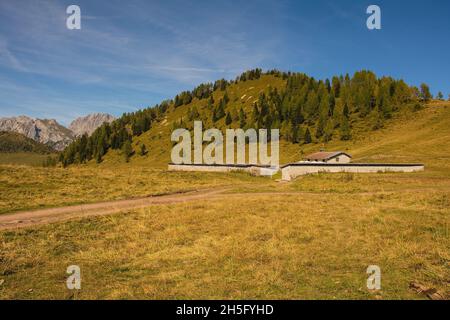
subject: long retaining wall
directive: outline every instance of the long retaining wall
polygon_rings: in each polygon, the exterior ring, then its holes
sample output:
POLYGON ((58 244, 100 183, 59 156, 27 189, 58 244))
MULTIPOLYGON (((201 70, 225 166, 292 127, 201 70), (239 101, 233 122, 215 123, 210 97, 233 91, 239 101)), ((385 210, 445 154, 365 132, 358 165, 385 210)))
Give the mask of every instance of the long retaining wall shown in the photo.
POLYGON ((282 174, 282 180, 289 181, 299 176, 323 172, 334 173, 346 172, 357 173, 367 173, 390 172, 415 172, 424 170, 424 164, 377 164, 367 163, 335 164, 313 163, 295 163, 293 164, 287 164, 281 168, 282 174))
POLYGON ((202 164, 168 164, 168 171, 179 171, 202 172, 227 172, 240 171, 247 172, 253 175, 259 176, 262 175, 271 175, 279 171, 278 169, 274 170, 270 166, 250 165, 226 165, 216 164, 212 165, 202 164))

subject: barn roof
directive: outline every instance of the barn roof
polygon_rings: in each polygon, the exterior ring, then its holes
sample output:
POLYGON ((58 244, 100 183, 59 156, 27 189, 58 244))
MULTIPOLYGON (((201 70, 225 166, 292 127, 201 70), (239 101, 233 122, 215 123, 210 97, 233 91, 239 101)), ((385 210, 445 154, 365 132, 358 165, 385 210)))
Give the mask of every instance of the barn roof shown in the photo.
POLYGON ((329 160, 340 155, 345 155, 349 157, 349 158, 353 158, 348 154, 346 153, 341 151, 331 152, 325 152, 321 151, 321 152, 314 153, 306 156, 305 159, 311 161, 321 160, 321 161, 325 160, 329 160))

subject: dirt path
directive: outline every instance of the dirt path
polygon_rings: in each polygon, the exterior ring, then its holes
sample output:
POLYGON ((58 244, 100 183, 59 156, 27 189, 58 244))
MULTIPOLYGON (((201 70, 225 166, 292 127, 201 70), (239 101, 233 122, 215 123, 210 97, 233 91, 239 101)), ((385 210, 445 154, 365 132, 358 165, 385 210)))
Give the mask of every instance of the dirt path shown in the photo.
POLYGON ((125 200, 121 200, 71 206, 19 212, 2 214, 0 216, 0 230, 12 229, 67 220, 74 218, 90 216, 99 216, 129 210, 147 207, 153 205, 168 204, 172 204, 197 200, 205 199, 224 192, 227 189, 207 189, 209 190, 196 191, 184 193, 159 196, 153 196, 142 198, 125 200))
MULTIPOLYGON (((208 199, 209 200, 223 198, 254 196, 293 196, 319 194, 323 194, 323 192, 251 192, 225 193, 231 188, 216 188, 182 193, 133 199, 102 202, 96 203, 44 209, 10 213, 0 214, 0 230, 14 229, 57 222, 78 218, 92 216, 100 216, 120 212, 148 207, 153 205, 172 204, 208 199)), ((379 192, 360 192, 359 195, 367 194, 371 195, 379 192)))
POLYGON ((21 228, 63 221, 76 218, 92 216, 100 216, 120 212, 148 207, 154 205, 169 204, 173 204, 198 200, 238 197, 247 196, 250 194, 253 196, 284 195, 301 195, 310 192, 273 192, 269 193, 253 192, 225 193, 231 188, 216 188, 182 193, 158 196, 151 196, 142 198, 102 202, 90 204, 77 205, 61 207, 0 214, 0 230, 4 230, 21 228))

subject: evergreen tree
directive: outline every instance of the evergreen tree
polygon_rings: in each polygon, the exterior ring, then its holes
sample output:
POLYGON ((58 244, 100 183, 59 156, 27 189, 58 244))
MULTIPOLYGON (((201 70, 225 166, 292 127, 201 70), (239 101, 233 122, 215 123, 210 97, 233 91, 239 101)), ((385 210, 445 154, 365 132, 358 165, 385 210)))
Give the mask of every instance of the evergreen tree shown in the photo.
POLYGON ((369 118, 373 130, 377 130, 383 127, 383 117, 381 114, 381 113, 378 108, 375 108, 371 113, 369 117, 370 119, 369 118))
POLYGON ((140 151, 139 153, 141 156, 145 156, 147 153, 147 149, 145 144, 143 142, 140 146, 140 151))
POLYGON ((215 115, 216 121, 224 117, 225 115, 225 104, 224 100, 220 100, 219 105, 216 111, 215 115))
POLYGON ((304 140, 304 144, 310 144, 312 141, 311 134, 308 126, 305 132, 304 140))
POLYGON ((231 113, 227 112, 225 122, 226 125, 230 125, 232 123, 232 119, 230 114, 231 113))
POLYGON ((100 153, 97 153, 95 159, 96 157, 96 163, 101 163, 102 159, 102 157, 100 153))
POLYGON ((314 91, 310 91, 307 98, 305 111, 308 118, 313 118, 317 112, 318 110, 319 105, 319 101, 317 93, 314 91))
POLYGON ((315 137, 318 139, 323 136, 326 123, 326 121, 325 117, 321 116, 320 116, 318 121, 316 127, 315 137))
POLYGON ((345 103, 343 109, 343 113, 342 113, 344 117, 348 118, 349 116, 349 108, 347 103, 345 103))
POLYGON ((420 87, 420 96, 423 101, 427 102, 432 99, 432 96, 430 91, 429 86, 423 83, 422 83, 420 87))
POLYGON ((223 99, 225 105, 227 105, 229 101, 230 100, 227 92, 225 92, 223 99))
POLYGON ((256 129, 259 129, 259 110, 256 103, 254 104, 253 105, 253 111, 252 113, 250 126, 252 126, 256 129))
POLYGON ((331 140, 333 135, 334 127, 334 123, 332 118, 329 118, 325 127, 323 138, 325 142, 327 142, 331 140))
POLYGON ((341 140, 350 140, 351 138, 351 133, 350 126, 348 118, 344 116, 340 127, 341 135, 341 140))
POLYGON ((128 139, 123 145, 122 148, 122 152, 126 162, 129 162, 130 157, 131 157, 133 152, 132 148, 131 143, 128 139))
POLYGON ((246 124, 246 116, 242 108, 240 108, 239 115, 239 124, 240 128, 245 128, 246 124))
POLYGON ((299 143, 301 138, 299 135, 299 126, 296 124, 292 124, 290 128, 291 130, 291 142, 294 143, 299 143))
POLYGON ((440 90, 437 95, 437 99, 439 100, 443 100, 444 97, 442 92, 440 90))

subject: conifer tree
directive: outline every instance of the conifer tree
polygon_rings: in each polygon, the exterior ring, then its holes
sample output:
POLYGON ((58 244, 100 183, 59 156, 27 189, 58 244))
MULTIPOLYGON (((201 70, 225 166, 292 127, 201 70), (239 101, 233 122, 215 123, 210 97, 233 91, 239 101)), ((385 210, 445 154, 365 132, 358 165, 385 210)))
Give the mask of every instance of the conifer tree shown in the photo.
POLYGON ((122 148, 122 152, 126 162, 129 162, 130 157, 131 157, 133 152, 132 148, 131 143, 128 139, 123 145, 122 148))
POLYGON ((230 125, 232 123, 232 119, 230 114, 231 113, 227 112, 225 120, 225 124, 228 125, 230 125))
POLYGON ((304 140, 304 144, 310 144, 312 141, 311 134, 308 126, 305 132, 304 140))
POLYGON ((139 153, 141 156, 145 156, 147 153, 147 149, 145 144, 143 142, 140 146, 140 151, 139 153))
POLYGON ((246 124, 246 116, 242 108, 240 108, 239 115, 239 124, 240 128, 245 128, 246 124))
POLYGON ((424 83, 422 83, 420 87, 420 96, 425 102, 429 102, 427 101, 431 100, 432 96, 430 92, 429 86, 424 83))
POLYGON ((326 126, 325 126, 323 138, 325 142, 327 142, 331 140, 333 135, 334 127, 334 123, 332 118, 328 119, 326 126))
POLYGON ((254 127, 255 129, 259 129, 259 110, 256 104, 257 103, 253 104, 253 110, 252 114, 251 121, 250 125, 254 127))
POLYGON ((217 108, 216 115, 216 119, 218 120, 224 117, 225 115, 225 104, 224 100, 221 100, 219 103, 218 110, 217 108))
POLYGON ((348 118, 344 116, 340 127, 341 135, 341 140, 350 140, 351 138, 351 133, 350 126, 348 118))
POLYGON ((323 136, 326 123, 325 116, 324 118, 321 114, 317 123, 316 128, 315 137, 318 139, 323 136))

